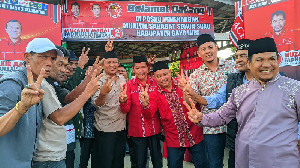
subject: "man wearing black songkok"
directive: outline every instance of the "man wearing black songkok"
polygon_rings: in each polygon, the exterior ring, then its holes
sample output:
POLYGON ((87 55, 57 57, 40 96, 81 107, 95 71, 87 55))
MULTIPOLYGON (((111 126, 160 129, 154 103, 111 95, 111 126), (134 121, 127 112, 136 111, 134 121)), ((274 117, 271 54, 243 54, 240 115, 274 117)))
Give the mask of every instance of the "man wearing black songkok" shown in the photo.
MULTIPOLYGON (((199 57, 201 57, 204 63, 190 75, 189 79, 191 87, 186 92, 193 100, 200 104, 201 104, 203 97, 201 96, 209 96, 213 94, 219 90, 226 82, 229 73, 233 73, 236 72, 236 67, 233 61, 219 59, 217 56, 218 48, 214 39, 211 35, 207 34, 202 34, 197 38, 198 49, 197 53, 199 57)), ((203 127, 204 139, 207 149, 207 154, 209 161, 210 167, 219 168, 223 168, 223 164, 224 152, 226 136, 227 126, 223 125, 224 126, 212 127, 203 127)), ((203 105, 199 107, 204 114, 216 112, 216 109, 210 109, 203 105)))
POLYGON ((235 166, 238 168, 252 168, 256 167, 263 168, 267 167, 278 168, 286 167, 293 168, 298 168, 300 165, 299 158, 299 152, 297 149, 298 138, 297 137, 299 117, 300 115, 300 82, 283 76, 278 73, 279 69, 277 48, 273 38, 262 38, 254 41, 249 48, 248 65, 253 76, 252 80, 234 89, 226 104, 214 113, 204 114, 196 110, 194 106, 191 108, 186 105, 189 109, 189 119, 200 126, 214 126, 226 124, 236 117, 238 124, 238 131, 235 142, 235 166))

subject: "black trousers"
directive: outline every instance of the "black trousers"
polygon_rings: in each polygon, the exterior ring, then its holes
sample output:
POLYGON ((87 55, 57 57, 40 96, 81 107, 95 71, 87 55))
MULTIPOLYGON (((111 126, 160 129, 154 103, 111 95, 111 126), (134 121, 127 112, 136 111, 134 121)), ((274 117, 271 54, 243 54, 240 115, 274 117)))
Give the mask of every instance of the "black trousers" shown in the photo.
POLYGON ((231 150, 229 150, 228 166, 228 168, 235 168, 235 151, 231 150))
POLYGON ((65 162, 66 164, 66 168, 74 168, 75 156, 74 150, 70 150, 72 151, 67 151, 66 154, 66 158, 65 162))
POLYGON ((88 162, 90 158, 90 156, 92 153, 93 146, 94 140, 94 138, 81 138, 80 141, 81 151, 80 160, 80 164, 79 168, 87 168, 88 166, 88 162))
POLYGON ((92 168, 101 168, 99 167, 108 168, 123 168, 124 166, 124 162, 126 143, 126 132, 124 129, 123 131, 111 132, 109 132, 95 131, 94 147, 92 157, 92 168))
POLYGON ((144 168, 146 167, 147 159, 147 150, 149 147, 151 159, 153 166, 153 168, 162 168, 162 156, 160 142, 160 134, 157 134, 149 137, 131 137, 133 152, 135 162, 137 166, 137 168, 144 168))

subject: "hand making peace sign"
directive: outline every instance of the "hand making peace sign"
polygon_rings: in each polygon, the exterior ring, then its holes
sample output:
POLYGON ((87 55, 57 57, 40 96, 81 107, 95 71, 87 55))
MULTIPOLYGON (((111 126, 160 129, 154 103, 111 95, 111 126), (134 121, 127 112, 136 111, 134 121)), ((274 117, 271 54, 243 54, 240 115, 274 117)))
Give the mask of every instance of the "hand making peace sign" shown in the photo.
POLYGON ((120 86, 120 88, 121 92, 119 96, 119 100, 121 103, 125 103, 127 100, 127 85, 125 84, 124 90, 121 83, 120 86))
POLYGON ((114 39, 110 40, 110 37, 108 37, 108 41, 105 46, 105 50, 106 52, 113 51, 113 40, 114 39))
POLYGON ((140 84, 141 92, 139 96, 139 97, 142 102, 143 106, 145 106, 145 107, 149 105, 149 93, 148 95, 149 86, 147 83, 145 88, 141 85, 140 84))
POLYGON ((83 47, 81 55, 79 58, 78 65, 82 70, 87 63, 88 63, 89 57, 87 56, 89 51, 90 51, 90 48, 88 48, 85 52, 85 47, 83 47))
POLYGON ((192 121, 191 122, 195 123, 199 123, 202 119, 203 115, 203 113, 199 112, 196 108, 194 103, 190 97, 189 99, 191 106, 191 108, 186 101, 183 101, 183 103, 189 111, 187 114, 188 114, 188 118, 192 121))
POLYGON ((111 78, 107 77, 106 81, 103 85, 100 92, 101 94, 106 95, 112 90, 112 86, 111 85, 113 81, 116 81, 116 76, 115 76, 111 78))
POLYGON ((18 112, 22 112, 21 115, 27 112, 28 109, 35 104, 36 104, 41 101, 45 92, 41 89, 40 88, 43 78, 46 72, 45 73, 45 69, 42 68, 36 82, 34 82, 33 77, 33 73, 32 75, 31 69, 29 65, 26 65, 27 73, 28 85, 22 90, 21 95, 21 100, 19 103, 19 109, 23 109, 22 110, 18 110, 18 112))
POLYGON ((193 95, 194 91, 191 86, 189 80, 189 78, 188 77, 184 75, 183 71, 181 71, 181 75, 179 75, 176 71, 175 73, 177 77, 178 81, 178 86, 183 92, 185 94, 188 96, 189 96, 193 95))

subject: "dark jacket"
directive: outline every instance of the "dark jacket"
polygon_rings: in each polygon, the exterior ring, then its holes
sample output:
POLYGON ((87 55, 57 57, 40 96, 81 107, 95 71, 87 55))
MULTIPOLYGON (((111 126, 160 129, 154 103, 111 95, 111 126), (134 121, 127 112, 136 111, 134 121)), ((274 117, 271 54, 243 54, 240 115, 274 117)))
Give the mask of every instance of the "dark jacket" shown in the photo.
MULTIPOLYGON (((226 88, 226 101, 227 101, 231 94, 233 89, 243 84, 243 79, 245 75, 245 73, 244 72, 241 72, 237 73, 232 73, 228 75, 227 83, 226 88)), ((238 126, 236 118, 233 119, 233 120, 229 122, 227 126, 226 143, 226 148, 227 146, 230 150, 234 151, 235 147, 235 140, 238 129, 238 126)))

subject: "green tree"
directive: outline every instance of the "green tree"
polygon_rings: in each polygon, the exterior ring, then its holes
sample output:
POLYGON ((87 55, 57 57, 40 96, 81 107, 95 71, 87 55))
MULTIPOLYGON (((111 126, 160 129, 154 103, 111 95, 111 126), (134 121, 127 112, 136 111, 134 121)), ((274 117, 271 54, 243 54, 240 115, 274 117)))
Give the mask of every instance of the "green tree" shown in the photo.
POLYGON ((180 61, 175 61, 177 62, 172 62, 170 66, 169 67, 170 70, 173 77, 177 76, 176 75, 175 72, 178 72, 180 75, 180 61))

